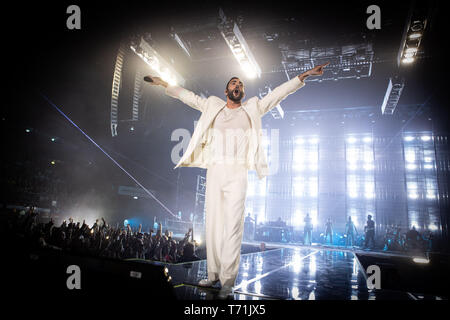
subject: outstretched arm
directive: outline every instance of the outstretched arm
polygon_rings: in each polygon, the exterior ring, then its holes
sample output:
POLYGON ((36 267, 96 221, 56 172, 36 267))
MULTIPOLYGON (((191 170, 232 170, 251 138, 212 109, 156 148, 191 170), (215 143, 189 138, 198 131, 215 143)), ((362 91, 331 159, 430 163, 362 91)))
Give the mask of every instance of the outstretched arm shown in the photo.
POLYGON ((168 95, 172 97, 180 100, 191 107, 202 112, 206 109, 206 98, 203 98, 188 90, 178 86, 174 86, 170 85, 159 77, 147 76, 143 78, 145 81, 150 83, 150 85, 158 85, 162 86, 166 89, 165 92, 168 95))
POLYGON ((324 63, 326 64, 319 65, 284 83, 276 88, 259 101, 259 109, 261 116, 268 112, 277 105, 285 98, 289 95, 293 93, 305 85, 304 81, 307 77, 312 76, 319 76, 323 74, 323 68, 327 66, 330 63, 324 63))

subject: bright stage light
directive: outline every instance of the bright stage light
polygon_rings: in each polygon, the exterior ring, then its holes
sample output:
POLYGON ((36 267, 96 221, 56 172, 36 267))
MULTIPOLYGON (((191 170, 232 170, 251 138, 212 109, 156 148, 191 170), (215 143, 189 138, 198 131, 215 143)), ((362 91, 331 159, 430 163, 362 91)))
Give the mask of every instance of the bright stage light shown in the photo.
POLYGON ((54 142, 57 140, 55 138, 51 138, 51 141, 54 142))
POLYGON ((364 170, 369 171, 374 169, 374 165, 370 164, 366 164, 363 166, 364 170))
POLYGON ((358 140, 354 137, 349 137, 347 140, 348 143, 354 143, 358 140))
POLYGON ((221 20, 218 27, 222 36, 224 39, 227 45, 240 65, 245 74, 249 78, 256 78, 261 76, 261 69, 255 59, 248 45, 237 24, 230 19, 226 17, 222 9, 219 9, 219 13, 221 20))
POLYGON ((422 136, 421 139, 423 141, 428 141, 432 138, 429 136, 422 136))
POLYGON ((428 227, 429 230, 434 231, 438 230, 438 226, 437 226, 434 224, 430 224, 428 227))
POLYGON ((425 157, 424 160, 427 164, 428 163, 432 162, 432 158, 430 157, 425 157))
POLYGON ((129 222, 126 218, 124 221, 124 225, 125 227, 130 224, 129 223, 129 222))
POLYGON ((252 66, 249 61, 243 61, 239 64, 241 64, 241 67, 247 77, 252 79, 257 77, 257 74, 252 66))
POLYGON ((418 33, 413 33, 409 35, 409 39, 413 40, 416 39, 420 38, 422 35, 423 34, 416 32, 418 33))
POLYGON ((311 138, 309 141, 310 144, 317 144, 319 140, 317 139, 319 138, 311 138))
POLYGON ((55 165, 55 161, 51 161, 51 164, 54 165, 55 165))
POLYGON ((296 144, 303 144, 304 143, 304 139, 302 138, 296 138, 295 141, 296 144))
POLYGON ((433 165, 429 164, 425 164, 424 167, 424 169, 432 169, 433 167, 433 165))
POLYGON ((417 199, 418 198, 418 194, 414 192, 410 192, 408 195, 409 198, 413 199, 417 199))
POLYGON ((358 195, 354 190, 353 192, 349 192, 349 197, 352 198, 357 198, 358 196, 358 195))
POLYGON ((413 54, 417 52, 418 50, 418 48, 414 47, 410 48, 407 48, 405 51, 406 54, 413 54))
POLYGON ((414 62, 415 59, 411 57, 407 57, 409 58, 404 58, 402 59, 402 63, 406 64, 410 64, 410 63, 414 62))
POLYGON ((171 85, 175 85, 180 84, 182 87, 185 83, 184 78, 173 68, 171 64, 165 61, 157 52, 153 47, 142 38, 141 39, 139 45, 135 46, 133 44, 130 48, 160 77, 165 81, 171 85))
POLYGON ((415 170, 417 166, 414 164, 409 164, 405 167, 409 170, 415 170))
POLYGON ((410 162, 411 163, 415 161, 415 154, 414 150, 409 150, 405 152, 405 158, 406 162, 410 162))
POLYGON ((413 136, 407 136, 403 138, 405 139, 404 140, 409 142, 415 139, 414 138, 413 136))
POLYGON ((137 200, 139 198, 137 196, 133 196, 133 199, 137 200))
POLYGON ((374 197, 374 193, 365 193, 365 198, 368 199, 373 199, 374 197))
POLYGON ((295 213, 295 217, 293 223, 294 226, 298 227, 302 225, 303 223, 303 214, 301 210, 296 210, 295 213))
POLYGON ((414 257, 413 260, 415 263, 427 264, 431 261, 429 259, 420 257, 414 257))
POLYGON ((370 137, 364 137, 363 140, 364 142, 368 143, 372 142, 372 138, 370 137))
POLYGON ((427 191, 427 196, 426 194, 427 199, 435 199, 436 197, 434 193, 428 192, 427 191))
POLYGON ((348 164, 348 169, 353 171, 357 169, 357 166, 354 164, 350 164, 349 166, 348 164))

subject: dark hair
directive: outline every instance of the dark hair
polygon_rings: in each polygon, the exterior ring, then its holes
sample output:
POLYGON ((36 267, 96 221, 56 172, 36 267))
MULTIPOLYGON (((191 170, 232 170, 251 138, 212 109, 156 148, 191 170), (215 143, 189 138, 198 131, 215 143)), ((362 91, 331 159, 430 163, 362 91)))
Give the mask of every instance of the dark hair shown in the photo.
POLYGON ((239 78, 235 76, 233 77, 227 82, 226 89, 227 91, 230 82, 234 79, 239 79, 239 78))

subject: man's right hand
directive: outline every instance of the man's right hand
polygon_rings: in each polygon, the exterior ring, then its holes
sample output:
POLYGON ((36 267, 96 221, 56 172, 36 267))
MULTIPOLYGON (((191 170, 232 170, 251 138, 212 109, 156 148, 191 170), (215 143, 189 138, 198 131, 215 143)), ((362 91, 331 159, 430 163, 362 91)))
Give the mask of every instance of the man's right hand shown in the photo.
POLYGON ((151 85, 160 85, 164 87, 167 87, 168 85, 168 83, 163 80, 159 77, 153 76, 145 76, 151 79, 153 81, 151 82, 147 82, 151 85))

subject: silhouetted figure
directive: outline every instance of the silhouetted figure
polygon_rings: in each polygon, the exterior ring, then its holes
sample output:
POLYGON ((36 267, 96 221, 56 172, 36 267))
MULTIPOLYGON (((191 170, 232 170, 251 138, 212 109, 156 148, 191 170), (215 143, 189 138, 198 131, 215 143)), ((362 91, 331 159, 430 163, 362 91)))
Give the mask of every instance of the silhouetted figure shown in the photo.
POLYGON ((249 240, 250 238, 251 240, 254 233, 253 223, 255 220, 250 215, 250 213, 249 212, 246 218, 245 216, 244 227, 244 238, 249 240))
POLYGON ((419 247, 421 238, 420 234, 416 229, 414 225, 411 230, 409 230, 406 234, 406 245, 407 249, 415 249, 419 247))
POLYGON ((312 231, 313 227, 311 217, 310 219, 309 214, 308 212, 306 216, 304 219, 304 244, 307 245, 305 244, 311 245, 312 243, 311 234, 312 236, 312 231))
POLYGON ((365 242, 364 247, 367 248, 369 247, 369 241, 372 247, 372 249, 375 245, 375 223, 372 219, 372 215, 368 215, 368 219, 364 228, 365 234, 365 242))
POLYGON ((327 242, 328 234, 330 237, 330 244, 333 244, 333 229, 331 217, 329 217, 325 225, 326 226, 325 233, 325 243, 327 242))
POLYGON ((353 246, 355 241, 355 232, 357 235, 357 231, 355 226, 351 218, 351 216, 349 216, 346 225, 345 229, 346 239, 346 246, 350 245, 353 246))

